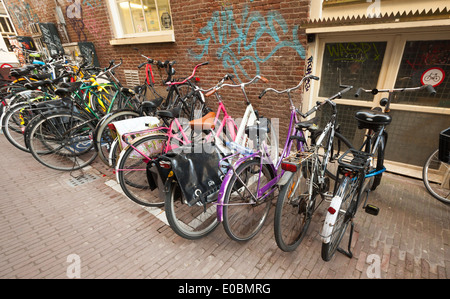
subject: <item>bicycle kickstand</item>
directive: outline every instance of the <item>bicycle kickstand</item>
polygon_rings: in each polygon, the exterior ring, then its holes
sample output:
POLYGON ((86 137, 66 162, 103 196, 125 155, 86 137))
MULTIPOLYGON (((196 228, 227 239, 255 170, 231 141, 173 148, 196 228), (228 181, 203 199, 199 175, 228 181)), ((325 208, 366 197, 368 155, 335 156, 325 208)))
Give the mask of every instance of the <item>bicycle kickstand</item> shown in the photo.
POLYGON ((354 224, 353 220, 351 220, 351 224, 350 233, 348 244, 348 251, 346 251, 338 246, 337 251, 345 255, 350 258, 354 257, 353 256, 353 254, 351 250, 351 245, 353 233, 354 228, 354 224))

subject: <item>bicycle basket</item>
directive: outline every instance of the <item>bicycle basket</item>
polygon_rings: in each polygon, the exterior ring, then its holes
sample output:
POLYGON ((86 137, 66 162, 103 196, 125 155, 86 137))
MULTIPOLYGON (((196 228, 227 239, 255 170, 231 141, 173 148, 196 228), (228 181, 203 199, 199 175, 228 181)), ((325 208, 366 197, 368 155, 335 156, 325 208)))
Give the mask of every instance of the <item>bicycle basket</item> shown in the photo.
POLYGON ((450 163, 450 127, 440 132, 439 139, 439 160, 446 163, 450 163))
POLYGON ((119 145, 120 151, 127 146, 127 144, 131 143, 133 139, 149 134, 148 129, 157 127, 159 124, 159 119, 156 117, 145 116, 117 121, 112 123, 113 126, 110 126, 111 133, 113 137, 118 136, 119 140, 121 141, 119 145), (129 134, 135 132, 137 134, 129 134))

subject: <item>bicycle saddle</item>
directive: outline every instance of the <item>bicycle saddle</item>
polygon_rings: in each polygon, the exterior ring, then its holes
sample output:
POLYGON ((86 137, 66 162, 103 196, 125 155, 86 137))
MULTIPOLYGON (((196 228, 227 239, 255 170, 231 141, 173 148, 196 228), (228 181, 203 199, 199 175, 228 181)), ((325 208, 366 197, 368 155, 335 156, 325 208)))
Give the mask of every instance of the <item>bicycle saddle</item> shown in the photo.
POLYGON ((13 77, 21 77, 25 75, 30 73, 31 71, 31 70, 25 67, 23 68, 17 68, 13 69, 10 71, 10 75, 13 77))
POLYGON ((53 76, 52 75, 51 73, 46 73, 48 74, 35 74, 30 76, 30 78, 31 78, 38 80, 42 80, 49 79, 53 76))
POLYGON ((313 131, 317 131, 319 127, 318 128, 317 122, 317 118, 313 118, 313 119, 301 122, 296 123, 295 126, 296 128, 300 130, 302 129, 306 129, 312 132, 313 131))
POLYGON ((156 112, 157 116, 169 118, 178 118, 181 110, 181 107, 175 107, 175 108, 168 110, 160 110, 156 112))
POLYGON ((367 124, 378 125, 386 125, 390 123, 392 119, 391 116, 380 111, 370 110, 364 110, 356 112, 355 117, 361 125, 367 124))
POLYGON ((64 96, 69 95, 76 90, 82 85, 82 82, 78 81, 77 82, 69 83, 62 83, 59 88, 57 88, 54 93, 60 96, 64 96))
POLYGON ((143 101, 142 104, 142 109, 156 110, 161 104, 164 99, 161 97, 156 99, 155 99, 151 101, 143 101))
POLYGON ((214 122, 216 114, 215 112, 209 112, 203 117, 199 119, 195 119, 190 121, 189 124, 192 130, 211 130, 215 128, 214 122))
POLYGON ((24 86, 28 89, 38 89, 36 88, 41 87, 46 85, 50 85, 54 82, 50 80, 40 80, 42 81, 37 81, 29 83, 26 83, 24 86))

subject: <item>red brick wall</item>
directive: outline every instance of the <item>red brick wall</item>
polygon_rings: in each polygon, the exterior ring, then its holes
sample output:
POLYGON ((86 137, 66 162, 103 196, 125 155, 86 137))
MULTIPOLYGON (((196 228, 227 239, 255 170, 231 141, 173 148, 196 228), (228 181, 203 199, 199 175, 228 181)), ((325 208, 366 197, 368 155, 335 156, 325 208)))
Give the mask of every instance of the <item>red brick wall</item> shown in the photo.
MULTIPOLYGON (((199 62, 209 61, 209 65, 201 68, 198 73, 202 87, 211 87, 226 73, 236 74, 243 81, 249 80, 244 73, 250 78, 258 73, 270 80, 268 84, 258 83, 247 89, 252 104, 265 116, 281 118, 282 127, 286 128, 289 109, 287 96, 278 98, 270 94, 261 100, 256 97, 266 87, 282 89, 296 85, 304 74, 306 37, 299 24, 309 16, 309 0, 256 0, 252 1, 224 0, 219 1, 207 0, 186 1, 170 0, 176 43, 168 43, 111 46, 109 42, 114 36, 107 4, 105 0, 81 0, 81 18, 68 18, 68 15, 78 13, 72 9, 76 3, 65 0, 58 0, 62 8, 67 24, 67 29, 71 42, 86 40, 93 42, 101 65, 106 66, 110 59, 123 58, 124 62, 118 74, 122 80, 123 70, 136 70, 139 63, 144 61, 132 48, 137 47, 142 53, 158 60, 177 60, 176 73, 181 77, 190 75, 194 66, 199 62), (200 59, 200 55, 205 49, 204 44, 208 44, 207 52, 200 59), (210 24, 215 19, 217 23, 210 24)), ((56 23, 55 0, 6 0, 6 5, 10 12, 15 25, 21 35, 27 35, 27 24, 35 21, 56 23)), ((225 104, 232 116, 240 117, 245 109, 244 100, 239 90, 228 89, 222 89, 225 104)), ((215 108, 215 99, 209 99, 209 104, 215 108)), ((141 72, 141 81, 145 77, 141 72)), ((298 99, 301 93, 296 93, 298 99)))

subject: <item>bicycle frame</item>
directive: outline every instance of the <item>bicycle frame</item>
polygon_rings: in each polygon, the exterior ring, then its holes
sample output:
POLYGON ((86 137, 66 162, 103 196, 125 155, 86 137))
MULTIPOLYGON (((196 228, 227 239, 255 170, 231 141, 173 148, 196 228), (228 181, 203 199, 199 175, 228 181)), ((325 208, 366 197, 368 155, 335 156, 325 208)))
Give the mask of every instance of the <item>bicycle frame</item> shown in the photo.
MULTIPOLYGON (((254 200, 262 200, 274 192, 275 188, 274 188, 284 173, 284 170, 279 171, 282 159, 287 156, 291 149, 294 141, 288 137, 293 136, 291 135, 304 137, 302 131, 294 128, 294 124, 298 121, 297 111, 295 107, 291 106, 290 122, 287 136, 281 157, 274 165, 272 161, 265 150, 258 149, 258 151, 240 158, 232 165, 224 178, 218 195, 217 206, 217 218, 219 222, 223 222, 223 208, 225 199, 224 197, 230 181, 239 166, 248 160, 258 158, 260 158, 260 164, 265 163, 269 164, 271 170, 275 175, 273 179, 263 186, 260 185, 261 171, 260 171, 257 184, 257 192, 256 197, 252 194, 254 200), (264 195, 267 191, 268 193, 264 195)), ((253 110, 250 104, 247 107, 246 114, 248 114, 247 119, 251 119, 250 117, 253 110)), ((243 120, 241 124, 239 131, 245 130, 246 124, 243 120)), ((302 142, 298 141, 299 148, 303 149, 304 146, 302 142)), ((239 138, 239 135, 235 138, 239 138)), ((238 153, 233 155, 238 155, 238 153)))

